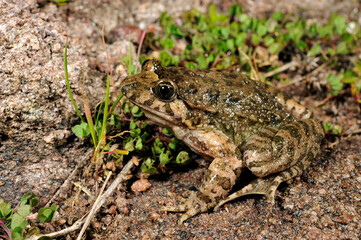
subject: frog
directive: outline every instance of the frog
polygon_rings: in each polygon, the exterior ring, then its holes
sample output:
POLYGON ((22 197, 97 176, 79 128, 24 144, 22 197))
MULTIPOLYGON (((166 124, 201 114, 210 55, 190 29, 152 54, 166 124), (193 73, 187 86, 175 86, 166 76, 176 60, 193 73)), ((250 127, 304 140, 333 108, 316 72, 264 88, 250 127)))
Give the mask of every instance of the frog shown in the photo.
POLYGON ((274 204, 276 192, 279 185, 301 175, 309 166, 319 153, 324 132, 319 122, 314 119, 312 111, 276 88, 253 79, 242 73, 222 72, 213 70, 176 67, 163 67, 157 59, 148 59, 143 63, 141 72, 126 78, 121 82, 121 91, 130 102, 140 107, 147 118, 159 125, 165 127, 194 151, 210 161, 210 165, 205 172, 203 182, 197 191, 192 191, 187 199, 181 204, 174 206, 163 207, 162 210, 172 212, 184 212, 178 221, 179 225, 198 214, 206 212, 212 209, 217 210, 226 203, 242 196, 253 194, 264 195, 270 204, 274 204), (256 178, 239 190, 229 194, 244 170, 249 170, 256 178))

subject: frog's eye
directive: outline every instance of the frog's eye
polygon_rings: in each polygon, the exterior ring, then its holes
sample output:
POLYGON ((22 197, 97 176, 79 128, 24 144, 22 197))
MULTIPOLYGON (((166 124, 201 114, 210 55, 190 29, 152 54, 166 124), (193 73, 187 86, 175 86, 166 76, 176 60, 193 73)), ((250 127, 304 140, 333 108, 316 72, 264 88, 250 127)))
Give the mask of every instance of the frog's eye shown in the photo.
POLYGON ((166 101, 170 101, 174 99, 176 97, 177 93, 177 89, 174 83, 173 82, 163 81, 159 81, 156 86, 152 89, 155 96, 161 100, 166 101))

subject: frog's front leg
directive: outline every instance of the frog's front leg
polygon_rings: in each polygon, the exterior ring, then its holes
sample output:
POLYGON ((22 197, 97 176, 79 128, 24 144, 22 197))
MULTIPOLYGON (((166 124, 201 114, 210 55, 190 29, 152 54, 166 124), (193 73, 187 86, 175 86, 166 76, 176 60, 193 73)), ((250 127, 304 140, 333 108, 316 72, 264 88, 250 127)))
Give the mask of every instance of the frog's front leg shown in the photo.
POLYGON ((241 172, 243 166, 243 162, 234 157, 228 156, 230 157, 216 158, 213 160, 205 174, 205 178, 199 190, 191 193, 190 197, 183 204, 173 207, 166 207, 162 208, 162 210, 174 212, 185 212, 179 220, 177 224, 182 224, 186 220, 194 216, 199 213, 205 212, 217 205, 217 203, 227 195, 234 185, 241 172))

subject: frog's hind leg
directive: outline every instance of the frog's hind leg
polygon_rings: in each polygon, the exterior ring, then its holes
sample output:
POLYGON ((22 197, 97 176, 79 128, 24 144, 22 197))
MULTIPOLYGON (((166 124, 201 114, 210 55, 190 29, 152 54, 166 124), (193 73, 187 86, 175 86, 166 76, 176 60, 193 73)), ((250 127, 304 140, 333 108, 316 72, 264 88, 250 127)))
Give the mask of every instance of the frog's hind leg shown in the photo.
POLYGON ((295 121, 280 127, 281 128, 268 127, 260 130, 251 136, 249 138, 242 148, 243 156, 246 167, 255 175, 259 177, 264 177, 268 175, 285 171, 298 163, 303 162, 311 156, 311 154, 313 159, 318 153, 324 134, 321 126, 315 119, 305 119, 303 120, 295 121))
POLYGON ((301 175, 304 170, 308 167, 313 157, 311 154, 308 158, 287 170, 280 173, 268 176, 264 178, 259 178, 253 181, 249 184, 244 187, 240 190, 230 195, 218 203, 214 210, 218 210, 224 204, 238 198, 242 196, 254 194, 265 195, 270 203, 273 205, 274 204, 275 194, 278 187, 281 183, 289 180, 293 178, 301 175))
POLYGON ((226 198, 217 205, 217 208, 227 202, 244 195, 255 194, 259 194, 266 195, 270 202, 274 203, 275 192, 280 183, 301 175, 304 170, 309 166, 313 158, 318 154, 320 147, 320 143, 323 137, 323 130, 319 123, 311 118, 290 123, 280 128, 268 127, 261 129, 256 133, 250 137, 242 148, 244 161, 246 166, 252 173, 260 178, 252 182, 239 191, 226 198))

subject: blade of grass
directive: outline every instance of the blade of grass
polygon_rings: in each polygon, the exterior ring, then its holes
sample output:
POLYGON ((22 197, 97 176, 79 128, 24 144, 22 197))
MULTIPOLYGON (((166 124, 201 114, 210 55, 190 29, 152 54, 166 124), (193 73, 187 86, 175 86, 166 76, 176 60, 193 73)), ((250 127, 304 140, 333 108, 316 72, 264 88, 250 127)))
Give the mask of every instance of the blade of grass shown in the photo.
POLYGON ((81 89, 81 92, 83 100, 84 110, 87 121, 89 127, 93 142, 95 148, 97 146, 97 142, 96 135, 93 122, 92 117, 91 111, 89 105, 86 100, 83 90, 84 85, 85 81, 85 77, 83 77, 83 85, 81 89))
POLYGON ((105 102, 104 109, 103 121, 102 125, 102 129, 100 134, 99 139, 100 140, 104 141, 103 143, 105 143, 105 136, 106 132, 105 133, 106 127, 106 123, 108 115, 107 116, 108 111, 109 99, 109 86, 110 84, 109 75, 107 75, 107 86, 105 102))
POLYGON ((70 87, 69 79, 68 76, 67 59, 67 46, 68 42, 66 39, 66 42, 64 54, 64 64, 65 78, 68 91, 70 98, 75 109, 78 115, 82 122, 85 122, 80 113, 77 106, 72 94, 70 87))
POLYGON ((108 115, 112 114, 116 106, 123 96, 123 93, 121 93, 113 104, 108 115))
POLYGON ((110 78, 112 83, 113 89, 115 94, 117 95, 117 93, 114 82, 112 73, 110 56, 109 56, 105 42, 104 31, 104 26, 103 24, 102 31, 102 39, 106 54, 107 58, 108 65, 109 69, 110 78))
POLYGON ((132 61, 131 56, 131 47, 130 40, 130 36, 129 34, 128 47, 128 54, 129 60, 128 58, 129 64, 128 71, 128 75, 131 76, 131 65, 132 61))
POLYGON ((96 119, 95 126, 98 126, 99 119, 100 113, 101 113, 104 102, 103 100, 102 100, 100 105, 98 111, 96 119))
POLYGON ((139 62, 139 58, 142 46, 145 36, 146 31, 144 30, 143 30, 139 44, 138 49, 137 56, 136 58, 138 61, 135 67, 135 73, 137 73, 139 62))

